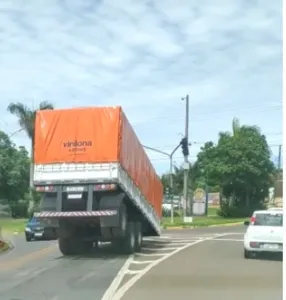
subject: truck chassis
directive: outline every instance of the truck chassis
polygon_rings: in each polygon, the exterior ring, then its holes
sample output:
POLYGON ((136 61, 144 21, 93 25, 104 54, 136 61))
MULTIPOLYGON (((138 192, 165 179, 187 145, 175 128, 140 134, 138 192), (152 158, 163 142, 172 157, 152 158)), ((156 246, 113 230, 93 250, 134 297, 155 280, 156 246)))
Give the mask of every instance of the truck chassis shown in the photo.
POLYGON ((111 242, 119 252, 129 254, 140 251, 143 236, 152 236, 160 234, 160 220, 152 206, 144 197, 128 175, 117 162, 112 164, 56 165, 36 165, 34 173, 34 184, 37 190, 43 192, 43 197, 40 212, 33 214, 45 225, 54 226, 57 230, 59 248, 63 255, 73 255, 87 252, 98 245, 98 241, 111 242))

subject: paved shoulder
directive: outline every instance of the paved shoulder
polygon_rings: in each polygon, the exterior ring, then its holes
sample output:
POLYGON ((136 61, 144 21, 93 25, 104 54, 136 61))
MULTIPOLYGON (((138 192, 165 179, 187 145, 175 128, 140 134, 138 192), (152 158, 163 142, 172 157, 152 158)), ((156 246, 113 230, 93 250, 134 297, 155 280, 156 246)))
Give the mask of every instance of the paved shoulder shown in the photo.
POLYGON ((101 299, 108 288, 126 261, 127 257, 123 256, 119 256, 106 249, 85 256, 71 257, 63 257, 55 247, 54 250, 37 259, 32 260, 25 264, 23 262, 20 264, 11 260, 5 266, 0 268, 0 299, 7 300, 13 299, 30 300, 37 300, 41 299, 50 300, 62 300, 67 299, 72 300, 85 299, 101 299))
POLYGON ((0 266, 1 266, 3 262, 14 259, 26 256, 28 261, 28 257, 34 255, 32 254, 40 251, 40 252, 45 249, 50 248, 54 248, 57 243, 56 241, 36 241, 26 242, 24 234, 12 235, 6 235, 5 240, 7 240, 13 246, 12 250, 6 253, 0 255, 0 266))
POLYGON ((131 300, 135 299, 140 300, 153 298, 158 300, 175 299, 186 299, 190 298, 195 299, 213 300, 230 299, 234 300, 249 299, 257 300, 282 299, 282 261, 261 259, 245 260, 243 256, 243 252, 242 233, 235 233, 221 237, 215 236, 211 239, 205 240, 190 241, 189 246, 160 263, 150 270, 143 276, 138 281, 134 281, 135 285, 130 285, 130 289, 118 296, 116 299, 131 300))

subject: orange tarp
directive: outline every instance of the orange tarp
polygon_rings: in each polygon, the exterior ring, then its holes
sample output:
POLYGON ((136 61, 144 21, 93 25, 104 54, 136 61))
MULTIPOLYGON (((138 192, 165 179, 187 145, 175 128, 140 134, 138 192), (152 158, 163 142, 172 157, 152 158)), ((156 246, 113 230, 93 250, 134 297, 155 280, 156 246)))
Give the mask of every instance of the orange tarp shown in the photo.
POLYGON ((34 162, 36 164, 71 163, 96 163, 119 162, 154 208, 159 216, 161 216, 161 203, 163 196, 163 187, 149 159, 124 113, 120 107, 95 107, 93 108, 81 108, 61 110, 50 110, 38 111, 36 116, 35 131, 34 162))

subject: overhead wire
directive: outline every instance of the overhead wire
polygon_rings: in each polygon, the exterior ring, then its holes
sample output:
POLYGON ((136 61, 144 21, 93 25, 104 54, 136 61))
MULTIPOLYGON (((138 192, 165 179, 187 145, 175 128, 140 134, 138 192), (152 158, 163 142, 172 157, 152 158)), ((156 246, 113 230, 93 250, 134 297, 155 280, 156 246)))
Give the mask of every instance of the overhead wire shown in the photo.
MULTIPOLYGON (((172 144, 169 145, 155 146, 152 145, 151 147, 156 149, 161 150, 168 148, 171 149, 176 147, 178 145, 172 144)), ((281 132, 272 133, 274 132, 271 133, 261 133, 264 135, 268 138, 273 136, 282 135, 284 134, 281 132)), ((199 141, 190 141, 190 142, 192 145, 193 146, 197 145, 200 146, 205 144, 207 142, 199 141)), ((275 140, 275 142, 271 142, 271 144, 273 143, 273 146, 278 146, 280 145, 279 143, 281 142, 277 141, 277 143, 275 140)), ((153 151, 151 150, 145 150, 148 151, 153 151)))
MULTIPOLYGON (((224 116, 233 116, 234 113, 249 111, 253 108, 255 110, 251 112, 259 113, 257 112, 266 112, 273 111, 281 109, 281 114, 282 112, 282 104, 280 105, 271 105, 263 107, 257 105, 253 106, 243 107, 245 108, 231 109, 215 111, 210 113, 194 113, 190 119, 191 122, 203 121, 206 120, 213 119, 213 117, 217 115, 224 114, 224 116)), ((156 117, 152 118, 152 117, 148 118, 148 121, 151 122, 162 123, 162 121, 170 121, 184 119, 185 117, 183 114, 182 116, 172 117, 156 117)), ((132 126, 137 127, 135 126, 139 126, 142 124, 136 124, 136 123, 132 126)))
MULTIPOLYGON (((150 157, 150 160, 153 161, 165 161, 170 160, 170 158, 166 156, 161 156, 163 157, 150 157)), ((269 144, 269 146, 270 148, 283 146, 283 144, 269 144)), ((179 159, 183 159, 183 156, 175 156, 177 157, 173 157, 173 160, 179 159)), ((196 159, 197 157, 197 155, 190 155, 189 158, 192 159, 196 159)), ((275 155, 271 149, 270 150, 273 155, 275 155)), ((159 152, 158 155, 160 155, 159 152)))

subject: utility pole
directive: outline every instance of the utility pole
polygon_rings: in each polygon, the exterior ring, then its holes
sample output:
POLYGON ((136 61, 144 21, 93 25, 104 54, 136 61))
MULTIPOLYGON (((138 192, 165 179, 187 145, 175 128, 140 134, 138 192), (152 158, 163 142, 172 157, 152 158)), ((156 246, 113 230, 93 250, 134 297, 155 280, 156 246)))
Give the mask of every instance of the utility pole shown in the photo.
POLYGON ((281 163, 282 149, 282 145, 279 145, 278 156, 278 172, 281 168, 281 163))
POLYGON ((186 151, 183 152, 184 156, 184 179, 183 194, 186 205, 185 215, 184 218, 186 222, 192 222, 191 218, 192 216, 192 203, 189 202, 188 195, 188 185, 189 165, 188 157, 189 155, 188 147, 189 143, 188 141, 189 139, 189 95, 185 96, 187 97, 181 99, 186 101, 185 116, 185 135, 184 140, 186 145, 186 151))
POLYGON ((283 177, 281 177, 281 169, 282 151, 282 147, 281 143, 278 147, 278 159, 276 176, 275 181, 274 187, 274 191, 273 200, 272 198, 273 203, 271 203, 275 205, 276 199, 282 196, 283 194, 282 190, 280 190, 284 188, 282 188, 283 182, 283 177))
POLYGON ((177 145, 171 153, 170 156, 170 163, 169 178, 169 182, 171 193, 171 224, 175 223, 174 222, 174 201, 173 184, 173 156, 177 150, 180 146, 180 145, 181 144, 177 145))

